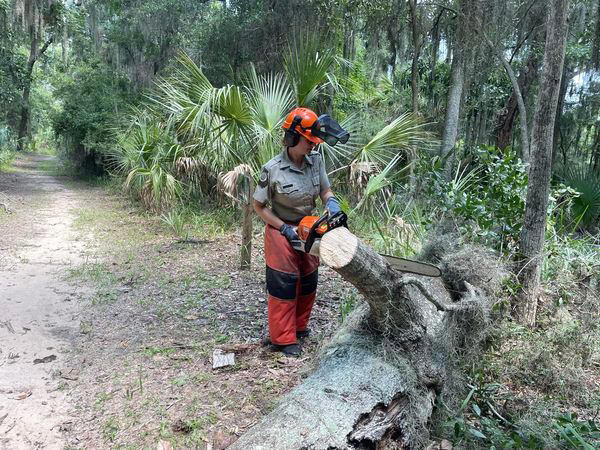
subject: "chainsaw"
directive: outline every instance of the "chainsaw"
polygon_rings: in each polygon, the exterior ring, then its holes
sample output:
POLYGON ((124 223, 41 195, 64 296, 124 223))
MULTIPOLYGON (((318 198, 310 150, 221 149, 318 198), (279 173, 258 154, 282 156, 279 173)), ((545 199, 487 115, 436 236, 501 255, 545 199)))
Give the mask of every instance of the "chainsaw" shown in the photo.
MULTIPOLYGON (((299 239, 291 242, 294 249, 319 257, 319 249, 322 236, 329 231, 342 226, 347 227, 347 215, 341 211, 331 215, 326 211, 322 216, 305 216, 299 223, 296 230, 299 239)), ((380 254, 390 265, 393 268, 399 271, 404 272, 433 277, 437 277, 441 276, 441 270, 436 266, 425 263, 384 254, 380 254)))

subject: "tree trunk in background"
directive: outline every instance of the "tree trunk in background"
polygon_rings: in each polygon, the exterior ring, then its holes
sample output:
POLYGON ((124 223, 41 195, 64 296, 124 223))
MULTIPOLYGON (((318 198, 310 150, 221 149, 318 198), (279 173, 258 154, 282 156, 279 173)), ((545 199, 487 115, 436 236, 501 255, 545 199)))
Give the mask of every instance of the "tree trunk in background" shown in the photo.
POLYGON ((478 131, 478 135, 477 140, 478 144, 484 143, 485 145, 489 145, 489 141, 487 133, 488 128, 489 112, 488 108, 484 105, 484 110, 482 115, 482 119, 480 123, 480 127, 478 131))
MULTIPOLYGON (((420 55, 424 38, 423 37, 423 32, 419 14, 417 8, 417 0, 408 0, 410 10, 412 30, 413 54, 411 68, 411 81, 412 103, 412 108, 413 114, 417 117, 419 113, 419 79, 418 62, 420 55)), ((409 156, 410 172, 409 176, 410 188, 410 192, 414 193, 416 189, 416 180, 414 174, 414 168, 417 158, 418 153, 416 147, 410 148, 409 156)))
POLYGON ((524 223, 520 238, 521 269, 519 275, 522 290, 517 308, 518 319, 521 323, 531 326, 535 326, 542 263, 544 258, 543 251, 550 183, 552 151, 553 128, 556 112, 566 45, 566 32, 567 0, 551 0, 546 27, 546 39, 540 87, 533 124, 531 151, 531 162, 524 223))
POLYGON ((453 48, 450 34, 448 33, 448 29, 446 29, 446 34, 445 32, 446 40, 446 51, 445 60, 446 64, 450 65, 452 62, 452 48, 453 48))
MULTIPOLYGON (((355 48, 354 41, 355 37, 354 30, 351 24, 354 22, 346 22, 344 26, 344 31, 343 54, 343 58, 349 61, 353 61, 355 57, 355 48)), ((349 71, 349 68, 345 63, 341 68, 344 75, 348 75, 349 71)), ((346 15, 348 16, 351 14, 347 12, 346 15)))
POLYGON ((596 19, 594 39, 592 49, 592 56, 591 61, 592 67, 597 68, 595 69, 600 69, 600 0, 597 0, 596 9, 596 19))
POLYGON ((459 53, 456 51, 452 63, 450 85, 448 96, 446 114, 440 151, 440 156, 445 160, 444 164, 445 178, 450 180, 452 164, 450 156, 455 144, 458 131, 461 99, 464 83, 464 61, 459 53))
POLYGON ((558 99, 557 105, 557 109, 553 127, 553 134, 552 161, 553 166, 558 154, 560 136, 560 123, 563 111, 566 94, 571 75, 571 71, 569 67, 569 63, 565 61, 562 74, 558 99))
POLYGON ((419 88, 418 79, 419 75, 418 70, 418 62, 420 55, 423 41, 421 24, 419 14, 417 8, 417 0, 407 0, 410 8, 412 36, 413 50, 413 55, 411 67, 411 81, 412 103, 412 110, 415 115, 417 115, 419 111, 418 99, 419 97, 419 88))
POLYGON ((590 167, 595 171, 600 170, 600 126, 596 126, 596 135, 594 144, 592 148, 592 155, 590 163, 590 167))
POLYGON ((30 26, 30 51, 22 95, 21 102, 21 109, 17 148, 19 152, 23 151, 27 139, 29 134, 30 110, 30 102, 29 100, 34 66, 38 58, 46 51, 48 47, 53 41, 53 37, 49 38, 38 52, 39 39, 36 31, 33 26, 30 26))
POLYGON ((254 188, 252 179, 249 179, 248 186, 247 201, 243 208, 242 244, 240 251, 240 268, 243 270, 249 269, 251 266, 252 233, 253 203, 254 188))
POLYGON ((478 22, 479 10, 479 0, 461 0, 457 20, 459 21, 455 35, 456 41, 452 49, 453 57, 452 61, 450 85, 447 102, 447 106, 441 145, 439 153, 444 161, 444 172, 446 179, 451 179, 452 163, 451 155, 457 139, 461 108, 462 97, 465 85, 467 64, 472 57, 475 44, 472 40, 474 32, 474 23, 478 22))
POLYGON ((529 162, 529 155, 530 151, 528 127, 526 110, 521 90, 517 79, 511 65, 504 56, 503 51, 496 46, 489 38, 486 34, 483 26, 477 28, 492 51, 502 64, 511 82, 513 89, 513 95, 515 96, 519 114, 521 136, 522 156, 525 162, 529 162))
POLYGON ((441 37, 441 32, 439 22, 445 10, 442 8, 437 17, 431 32, 432 36, 431 55, 430 74, 428 82, 428 89, 431 100, 430 106, 430 110, 433 111, 436 103, 436 99, 433 91, 435 79, 436 71, 436 67, 438 56, 441 37))
MULTIPOLYGON (((514 120, 518 112, 517 97, 514 89, 508 101, 506 108, 506 113, 501 116, 499 120, 496 143, 498 148, 503 149, 511 145, 514 122, 514 120)), ((526 64, 526 68, 519 75, 517 83, 520 86, 522 97, 525 97, 533 81, 537 78, 539 62, 538 57, 535 51, 531 51, 526 64)))

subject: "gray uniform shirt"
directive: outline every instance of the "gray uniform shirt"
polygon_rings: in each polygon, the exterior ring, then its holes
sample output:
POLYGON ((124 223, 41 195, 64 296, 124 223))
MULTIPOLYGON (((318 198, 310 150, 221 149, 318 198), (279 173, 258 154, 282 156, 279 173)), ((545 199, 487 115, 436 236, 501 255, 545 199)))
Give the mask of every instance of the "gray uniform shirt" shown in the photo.
POLYGON ((312 152, 305 157, 301 168, 297 167, 289 158, 286 148, 281 153, 270 160, 263 166, 253 198, 263 204, 270 203, 274 214, 284 221, 297 222, 307 215, 311 215, 316 206, 316 200, 320 193, 326 190, 331 186, 320 153, 312 152))

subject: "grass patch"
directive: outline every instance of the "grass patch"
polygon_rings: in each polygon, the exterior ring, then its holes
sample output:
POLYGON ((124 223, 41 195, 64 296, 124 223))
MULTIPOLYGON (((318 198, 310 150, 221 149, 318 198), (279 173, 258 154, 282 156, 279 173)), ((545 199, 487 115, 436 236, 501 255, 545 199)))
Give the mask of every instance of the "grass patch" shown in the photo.
POLYGON ((177 351, 177 349, 172 347, 155 347, 151 346, 143 349, 143 353, 147 356, 152 357, 156 355, 165 355, 167 356, 177 351))
POLYGON ((179 387, 184 386, 190 382, 190 378, 187 376, 179 376, 181 377, 177 377, 171 380, 171 385, 179 387))
POLYGON ((221 207, 214 205, 208 205, 198 206, 186 205, 163 213, 160 217, 163 226, 170 232, 184 239, 194 238, 199 239, 213 239, 229 232, 240 223, 239 212, 231 206, 221 207))
POLYGON ((104 440, 110 442, 114 442, 117 434, 120 428, 120 426, 117 418, 113 417, 109 417, 104 423, 102 429, 102 433, 104 440))
POLYGON ((68 270, 68 278, 73 279, 80 279, 86 281, 90 281, 101 286, 111 286, 115 284, 117 280, 115 275, 108 267, 105 263, 84 263, 83 265, 68 270))
POLYGON ((193 284, 197 287, 201 289, 224 289, 228 288, 231 284, 231 279, 229 275, 216 275, 208 274, 203 268, 198 268, 193 279, 193 284))
POLYGON ((200 372, 198 373, 192 377, 192 381, 196 384, 201 384, 210 382, 214 379, 214 375, 212 373, 204 372, 200 372))
POLYGON ((49 158, 38 162, 37 168, 44 173, 51 176, 68 176, 67 173, 59 162, 57 158, 49 158))
POLYGON ((10 172, 12 169, 12 164, 16 156, 16 152, 11 149, 3 146, 0 150, 0 171, 6 172, 10 172))

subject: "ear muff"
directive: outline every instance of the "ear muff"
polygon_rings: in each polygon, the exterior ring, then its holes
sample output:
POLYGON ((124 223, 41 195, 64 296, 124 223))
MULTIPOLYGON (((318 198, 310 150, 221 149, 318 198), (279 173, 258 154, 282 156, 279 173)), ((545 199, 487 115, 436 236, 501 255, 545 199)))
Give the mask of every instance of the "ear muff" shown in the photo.
POLYGON ((296 127, 301 123, 303 117, 295 116, 293 121, 289 128, 290 129, 285 130, 284 141, 283 139, 284 146, 289 147, 293 147, 297 145, 300 139, 300 134, 296 131, 296 127))
POLYGON ((297 145, 299 141, 300 137, 300 136, 299 132, 286 130, 284 136, 283 142, 284 146, 289 147, 293 147, 297 145))

